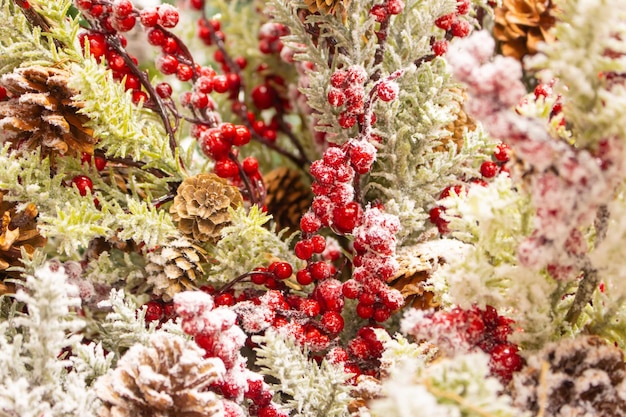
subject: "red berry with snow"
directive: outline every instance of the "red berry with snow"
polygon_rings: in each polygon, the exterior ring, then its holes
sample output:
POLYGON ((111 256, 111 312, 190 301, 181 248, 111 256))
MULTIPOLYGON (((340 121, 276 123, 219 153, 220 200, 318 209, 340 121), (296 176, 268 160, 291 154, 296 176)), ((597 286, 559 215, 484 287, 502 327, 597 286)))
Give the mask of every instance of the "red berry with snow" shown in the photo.
POLYGON ((491 178, 495 177, 498 172, 499 168, 497 164, 492 161, 486 161, 481 164, 480 171, 483 177, 487 178, 491 178))

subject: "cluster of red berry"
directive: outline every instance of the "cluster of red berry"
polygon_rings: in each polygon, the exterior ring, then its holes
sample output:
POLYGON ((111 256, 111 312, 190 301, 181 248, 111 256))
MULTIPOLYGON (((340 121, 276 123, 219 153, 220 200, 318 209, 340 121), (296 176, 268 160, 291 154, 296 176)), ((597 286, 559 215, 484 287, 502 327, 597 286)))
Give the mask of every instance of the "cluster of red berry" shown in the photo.
POLYGON ((245 414, 239 404, 243 403, 244 398, 251 402, 248 408, 249 415, 264 417, 286 417, 272 401, 273 395, 268 386, 263 381, 262 376, 247 369, 246 360, 240 352, 246 342, 247 338, 245 334, 237 324, 237 314, 231 309, 215 305, 211 296, 202 292, 179 293, 174 299, 174 307, 177 314, 182 320, 181 324, 184 331, 194 337, 195 342, 206 352, 205 357, 220 358, 226 369, 225 375, 218 383, 211 385, 210 389, 222 395, 224 398, 225 416, 239 416, 245 414))
POLYGON ((359 117, 363 118, 364 111, 365 97, 364 84, 367 80, 367 74, 364 68, 358 65, 354 65, 344 69, 340 69, 333 73, 330 79, 331 88, 328 92, 327 98, 329 103, 335 107, 340 107, 345 105, 345 109, 339 114, 338 121, 342 128, 347 129, 353 127, 357 122, 359 117))
POLYGON ((504 384, 511 380, 513 373, 520 370, 525 362, 518 353, 518 346, 508 341, 508 337, 512 332, 511 325, 513 321, 506 317, 498 315, 496 309, 491 306, 487 305, 484 310, 475 306, 467 310, 457 307, 448 311, 439 311, 423 313, 420 317, 411 319, 411 328, 405 330, 418 340, 427 340, 433 342, 441 349, 450 354, 457 352, 464 353, 479 349, 490 355, 490 368, 493 375, 498 377, 504 384))
POLYGON ((456 11, 442 16, 435 20, 435 24, 438 28, 443 29, 446 33, 444 38, 433 42, 432 47, 433 53, 438 56, 442 56, 447 52, 449 44, 449 39, 456 37, 463 38, 468 36, 471 31, 471 26, 468 20, 467 20, 459 16, 467 15, 470 9, 470 0, 457 0, 456 11))

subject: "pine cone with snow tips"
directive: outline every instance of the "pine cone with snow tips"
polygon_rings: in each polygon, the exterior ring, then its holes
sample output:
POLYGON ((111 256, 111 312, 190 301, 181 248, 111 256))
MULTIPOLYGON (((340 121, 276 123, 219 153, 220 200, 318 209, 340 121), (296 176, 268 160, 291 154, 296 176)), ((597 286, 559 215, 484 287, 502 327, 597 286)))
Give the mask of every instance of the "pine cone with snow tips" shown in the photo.
POLYGON ((228 184, 226 180, 211 173, 203 173, 184 180, 177 190, 177 194, 170 209, 173 220, 177 222, 179 230, 187 237, 199 242, 216 243, 221 237, 221 230, 229 224, 231 220, 228 208, 235 208, 243 203, 242 196, 237 188, 228 184))
POLYGON ((564 340, 546 345, 542 350, 528 359, 528 365, 513 377, 511 385, 514 404, 521 409, 528 410, 534 415, 541 415, 548 417, 626 416, 626 375, 623 351, 595 336, 581 336, 575 339, 564 340))
POLYGON ((10 100, 0 102, 0 129, 7 140, 11 142, 14 148, 22 150, 30 150, 40 148, 43 157, 50 154, 71 155, 77 156, 84 152, 92 154, 96 140, 93 136, 93 130, 84 125, 89 121, 86 116, 78 114, 82 104, 71 99, 77 92, 70 88, 68 84, 71 74, 63 69, 35 65, 29 67, 19 68, 1 77, 0 83, 10 94, 10 100))
POLYGON ((298 231, 300 219, 309 208, 313 199, 313 195, 310 188, 303 180, 302 173, 298 170, 282 167, 271 171, 263 177, 266 187, 266 198, 265 203, 268 213, 272 215, 275 222, 277 231, 288 227, 290 233, 298 231))
POLYGON ((171 242, 169 245, 158 248, 147 255, 148 263, 145 270, 148 274, 147 282, 152 285, 154 294, 159 295, 163 295, 164 300, 168 301, 172 299, 174 295, 184 290, 193 289, 193 283, 202 277, 204 272, 200 263, 206 261, 206 252, 200 247, 183 238, 171 242))
POLYGON ((221 379, 225 371, 223 362, 216 358, 203 359, 204 351, 191 341, 187 341, 183 337, 164 333, 156 333, 151 337, 149 346, 135 345, 120 359, 116 369, 101 377, 95 383, 96 394, 103 404, 98 413, 99 417, 207 417, 223 415, 223 405, 219 397, 214 393, 206 390, 209 385, 221 379))

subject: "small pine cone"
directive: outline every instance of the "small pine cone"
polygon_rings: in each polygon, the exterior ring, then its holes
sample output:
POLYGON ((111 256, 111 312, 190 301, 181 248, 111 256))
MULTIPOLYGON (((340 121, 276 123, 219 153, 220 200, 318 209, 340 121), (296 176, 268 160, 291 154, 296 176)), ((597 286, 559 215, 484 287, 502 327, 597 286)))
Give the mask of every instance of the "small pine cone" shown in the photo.
POLYGON ((354 399, 348 404, 348 410, 351 417, 369 416, 368 402, 381 396, 382 388, 381 382, 379 379, 366 375, 359 375, 356 380, 356 384, 351 391, 351 395, 354 399))
POLYGON ((474 131, 476 128, 476 124, 473 118, 464 111, 463 105, 463 101, 467 98, 465 93, 459 89, 453 89, 452 92, 461 96, 456 100, 454 101, 456 105, 456 119, 447 125, 446 129, 451 132, 450 136, 441 139, 442 144, 432 149, 438 152, 444 152, 448 150, 448 147, 451 142, 456 145, 457 154, 460 151, 463 145, 463 135, 465 131, 474 131))
POLYGON ((512 57, 520 60, 526 55, 532 55, 537 53, 537 43, 542 42, 552 42, 556 39, 550 30, 556 23, 557 8, 552 0, 503 0, 502 6, 495 8, 495 23, 493 31, 494 37, 499 41, 501 49, 503 55, 512 57))
POLYGON ((391 287, 399 290, 405 299, 405 306, 408 306, 419 309, 429 309, 439 306, 434 298, 434 294, 424 288, 426 282, 433 270, 433 264, 427 260, 423 259, 416 250, 416 247, 400 247, 396 253, 396 259, 399 264, 399 268, 397 272, 388 282, 391 287))
POLYGON ((186 236, 196 241, 203 242, 216 243, 221 237, 221 230, 230 223, 231 219, 228 210, 237 207, 243 203, 242 196, 237 188, 228 184, 226 180, 212 173, 203 173, 184 180, 177 190, 177 194, 170 209, 174 221, 178 222, 178 229, 186 236))
POLYGON ((150 337, 150 346, 133 345, 119 361, 116 368, 98 379, 95 384, 95 392, 103 404, 98 413, 99 417, 207 417, 223 415, 223 405, 220 399, 212 392, 206 390, 209 385, 219 381, 225 372, 223 362, 216 358, 203 359, 204 351, 191 341, 187 341, 183 337, 164 333, 156 333, 150 337))
POLYGON ((626 415, 626 375, 623 351, 596 336, 581 336, 574 339, 568 339, 546 345, 542 350, 528 359, 528 365, 515 375, 511 383, 511 388, 514 405, 522 409, 531 411, 531 415, 542 415, 546 417, 573 417, 602 416, 621 417, 626 415))
POLYGON ((149 253, 147 257, 148 261, 146 268, 148 275, 147 282, 153 286, 153 292, 157 295, 163 295, 164 300, 168 301, 172 299, 174 295, 186 289, 193 289, 193 283, 201 278, 204 272, 201 266, 202 262, 206 261, 206 252, 200 247, 185 239, 178 239, 165 246, 159 248, 154 251, 149 253))
POLYGON ((308 185, 304 183, 301 172, 298 170, 282 167, 273 170, 263 177, 266 188, 266 197, 265 204, 269 213, 272 214, 277 230, 288 228, 290 233, 299 230, 299 224, 301 216, 308 211, 313 199, 313 195, 308 185))
POLYGON ((5 132, 9 141, 18 149, 41 149, 42 157, 50 154, 79 155, 83 152, 92 154, 96 140, 93 136, 93 130, 85 127, 88 118, 77 113, 82 104, 71 99, 77 93, 67 85, 71 74, 61 69, 36 65, 28 67, 19 68, 1 77, 0 83, 10 94, 10 100, 0 102, 0 129, 5 132))
POLYGON ((350 0, 303 0, 310 13, 314 13, 318 12, 323 15, 327 15, 329 14, 334 15, 340 12, 344 16, 350 4, 350 0))
MULTIPOLYGON (((17 203, 4 201, 4 194, 0 192, 0 275, 1 280, 9 277, 14 278, 18 273, 6 271, 9 267, 20 266, 21 252, 23 248, 29 256, 33 254, 36 248, 45 246, 46 238, 40 235, 37 229, 37 224, 35 219, 38 215, 38 211, 35 205, 31 203, 25 206, 22 211, 17 212, 17 203)), ((3 289, 9 291, 10 287, 3 289)))

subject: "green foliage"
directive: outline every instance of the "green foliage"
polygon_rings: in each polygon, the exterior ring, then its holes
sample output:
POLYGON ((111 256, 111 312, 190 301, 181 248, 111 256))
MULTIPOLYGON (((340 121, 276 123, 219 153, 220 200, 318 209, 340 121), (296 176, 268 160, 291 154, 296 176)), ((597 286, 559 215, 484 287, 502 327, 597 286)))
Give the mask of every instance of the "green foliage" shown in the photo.
POLYGON ((142 161, 146 163, 144 169, 154 168, 162 170, 170 176, 172 181, 180 178, 179 168, 176 161, 177 156, 172 154, 169 147, 169 139, 161 122, 153 112, 136 106, 132 101, 130 92, 124 90, 123 84, 113 80, 111 72, 96 62, 93 58, 86 59, 81 66, 76 65, 72 67, 73 77, 69 84, 79 92, 73 99, 84 102, 84 107, 79 111, 90 118, 88 126, 94 128, 94 137, 98 137, 97 148, 105 150, 107 156, 123 158, 129 157, 134 161, 142 161))
POLYGON ((525 415, 511 405, 510 397, 501 393, 502 385, 493 377, 489 375, 488 355, 481 353, 473 353, 440 360, 428 365, 421 361, 409 357, 392 368, 390 377, 383 382, 383 398, 372 402, 370 414, 374 417, 397 417, 409 415, 417 417, 444 417, 448 416, 469 417, 520 417, 525 415))
POLYGON ((76 333, 84 326, 84 322, 73 314, 72 310, 81 305, 76 288, 67 284, 64 270, 58 266, 45 265, 31 276, 26 276, 24 283, 26 291, 20 289, 15 296, 16 301, 27 305, 27 314, 16 314, 11 320, 0 322, 0 364, 3 370, 0 374, 0 416, 38 417, 42 415, 57 416, 92 416, 94 411, 94 402, 93 393, 88 392, 84 381, 78 373, 67 374, 66 367, 72 365, 69 361, 59 357, 59 353, 80 343, 82 337, 76 333))
POLYGON ((54 56, 46 39, 42 36, 41 29, 37 27, 31 27, 26 18, 12 0, 0 0, 0 21, 3 23, 0 26, 0 75, 10 72, 15 68, 21 65, 32 65, 36 64, 49 65, 55 61, 54 56))
POLYGON ((273 228, 269 229, 263 226, 271 219, 268 215, 264 213, 256 206, 252 206, 248 213, 244 207, 239 207, 235 210, 230 209, 232 224, 222 229, 222 238, 214 247, 210 248, 210 256, 216 259, 209 272, 209 280, 221 283, 228 283, 240 275, 252 271, 255 267, 266 266, 277 258, 290 263, 296 271, 302 265, 302 261, 297 258, 290 249, 289 244, 294 235, 284 241, 281 234, 276 234, 273 228))
POLYGON ((261 368, 261 373, 277 379, 278 383, 271 384, 275 392, 283 394, 286 398, 283 405, 287 411, 294 411, 296 416, 309 417, 335 417, 348 416, 347 405, 352 399, 350 395, 350 386, 345 383, 351 376, 343 371, 342 367, 334 365, 324 359, 319 365, 308 357, 292 340, 275 332, 268 331, 262 336, 254 336, 253 341, 259 344, 256 362, 261 368))

